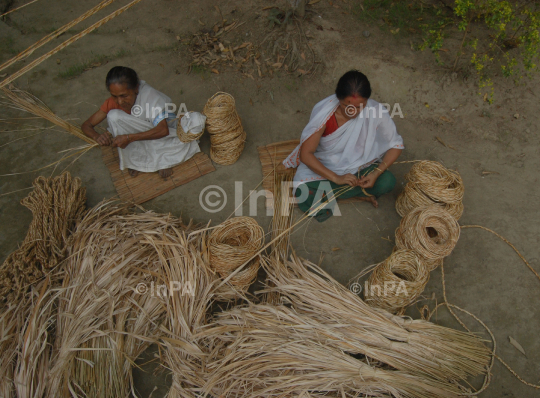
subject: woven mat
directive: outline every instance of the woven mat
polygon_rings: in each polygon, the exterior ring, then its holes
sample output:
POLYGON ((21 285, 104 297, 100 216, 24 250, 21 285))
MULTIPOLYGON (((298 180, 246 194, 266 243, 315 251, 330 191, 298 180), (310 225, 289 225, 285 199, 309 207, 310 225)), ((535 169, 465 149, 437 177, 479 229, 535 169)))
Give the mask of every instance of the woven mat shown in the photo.
POLYGON ((157 172, 153 173, 141 173, 136 177, 130 177, 126 169, 123 171, 119 169, 119 157, 117 148, 102 146, 102 157, 105 164, 109 170, 114 185, 121 200, 140 204, 159 196, 173 189, 196 179, 215 170, 214 166, 208 156, 201 152, 197 153, 190 159, 185 162, 178 165, 173 168, 173 175, 165 180, 160 177, 157 172))
MULTIPOLYGON (((299 140, 289 140, 291 141, 286 141, 274 143, 258 147, 259 158, 262 166, 263 182, 263 187, 266 191, 266 207, 271 208, 273 207, 274 177, 274 166, 276 173, 281 173, 287 170, 282 163, 285 158, 299 145, 299 140), (270 191, 273 195, 269 194, 270 191)), ((351 198, 347 199, 336 199, 340 203, 350 203, 361 202, 360 198, 351 198)))

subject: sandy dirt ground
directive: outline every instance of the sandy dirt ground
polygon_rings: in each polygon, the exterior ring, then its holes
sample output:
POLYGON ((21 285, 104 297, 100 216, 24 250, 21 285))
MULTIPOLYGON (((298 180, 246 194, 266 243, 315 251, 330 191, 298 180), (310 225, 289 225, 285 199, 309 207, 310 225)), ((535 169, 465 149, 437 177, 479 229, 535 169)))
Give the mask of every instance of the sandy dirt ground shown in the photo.
MULTIPOLYGON (((362 70, 372 82, 374 100, 391 104, 400 103, 404 118, 393 118, 407 146, 400 160, 433 159, 459 171, 465 183, 465 212, 459 224, 478 224, 498 231, 517 246, 533 267, 540 271, 539 152, 539 77, 525 81, 519 86, 495 76, 495 102, 491 105, 481 99, 475 81, 436 65, 431 54, 412 50, 410 37, 401 37, 362 22, 349 9, 352 2, 323 0, 309 7, 301 27, 318 61, 314 74, 288 73, 265 66, 261 74, 239 71, 225 64, 217 67, 219 74, 199 68, 188 69, 192 60, 187 43, 193 34, 212 27, 224 20, 246 22, 223 36, 233 47, 244 42, 260 43, 270 31, 265 1, 143 1, 124 14, 59 53, 19 79, 16 84, 38 96, 59 115, 80 124, 109 97, 104 84, 106 72, 114 65, 132 66, 144 80, 190 110, 201 111, 207 99, 219 90, 233 94, 247 135, 246 147, 238 162, 230 166, 216 166, 216 171, 144 204, 149 209, 203 222, 219 223, 234 211, 235 182, 242 182, 244 197, 263 179, 256 148, 264 144, 298 138, 315 103, 332 93, 339 77, 350 68, 362 70), (199 204, 199 193, 208 185, 220 185, 228 195, 228 202, 222 211, 210 214, 199 204), (90 69, 72 78, 60 77, 69 67, 91 62, 90 69)), ((454 253, 444 261, 448 300, 479 316, 492 330, 498 342, 498 354, 527 381, 538 384, 540 371, 540 309, 535 303, 540 291, 540 283, 508 246, 483 230, 464 229, 454 253), (509 335, 523 346, 526 357, 509 343, 509 335)), ((297 253, 321 265, 342 284, 369 265, 383 260, 392 252, 394 233, 400 219, 393 206, 410 165, 404 164, 391 167, 399 182, 393 192, 381 198, 378 210, 367 204, 341 205, 342 217, 334 217, 324 223, 311 222, 295 230, 291 240, 297 253)), ((0 22, 2 62, 48 33, 75 18, 98 2, 94 0, 44 0, 13 14, 8 21, 0 22)), ((58 151, 82 145, 78 139, 62 132, 50 131, 0 147, 0 174, 33 170, 59 159, 58 151)), ((23 241, 32 214, 18 203, 26 191, 0 196, 0 247, 2 260, 23 241)), ((99 149, 94 149, 68 167, 72 174, 81 178, 88 191, 88 207, 116 194, 99 149)), ((539 392, 521 383, 497 361, 490 387, 478 397, 538 397, 539 392)), ((167 390, 167 371, 156 372, 135 371, 136 386, 142 397, 146 397, 158 386, 152 397, 162 397, 167 390)), ((37 131, 30 129, 49 125, 36 118, 10 124, 0 123, 0 146, 37 131)), ((0 177, 1 194, 29 187, 38 173, 0 177)), ((434 271, 424 294, 427 300, 417 305, 429 304, 432 308, 442 300, 441 269, 434 271)), ((263 198, 258 198, 256 219, 267 229, 271 218, 265 215, 263 198)), ((436 316, 436 322, 459 329, 459 325, 443 310, 436 316)), ((83 29, 78 26, 38 52, 39 54, 83 29)), ((29 116, 2 108, 2 119, 29 116)), ((209 154, 209 137, 203 135, 200 149, 209 154)), ((80 26, 86 26, 112 11, 104 10, 80 26)), ((474 331, 481 332, 481 326, 467 318, 474 331)), ((416 319, 420 314, 415 306, 407 312, 416 319)), ((11 73, 26 63, 20 63, 4 72, 11 73)), ((153 359, 150 351, 141 362, 153 359)), ((118 0, 111 9, 128 2, 118 0)), ((245 216, 250 212, 247 203, 243 208, 245 216)), ((459 41, 450 37, 450 47, 459 41)), ((51 169, 39 172, 49 176, 51 169)))

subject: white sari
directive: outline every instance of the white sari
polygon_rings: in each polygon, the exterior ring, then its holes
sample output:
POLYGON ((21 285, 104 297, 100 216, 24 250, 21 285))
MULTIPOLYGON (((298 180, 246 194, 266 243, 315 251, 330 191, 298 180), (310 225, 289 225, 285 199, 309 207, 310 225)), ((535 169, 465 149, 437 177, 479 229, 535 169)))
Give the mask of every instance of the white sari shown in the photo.
MULTIPOLYGON (((404 149, 402 137, 398 134, 394 123, 385 107, 376 101, 369 99, 367 105, 357 117, 348 121, 331 134, 321 138, 316 151, 314 155, 325 167, 339 175, 357 172, 380 160, 389 149, 395 148, 404 149)), ((303 143, 324 125, 334 113, 339 105, 339 101, 336 95, 331 95, 318 103, 314 106, 309 122, 302 132, 300 143, 296 148, 282 163, 288 168, 297 168, 293 183, 294 190, 301 184, 313 181, 324 180, 324 178, 314 172, 306 165, 300 161, 300 149, 303 143)))
MULTIPOLYGON (((179 140, 177 134, 177 121, 174 114, 168 113, 166 105, 172 103, 169 97, 153 88, 144 81, 140 81, 139 90, 135 103, 131 110, 131 115, 121 110, 111 110, 107 115, 109 130, 114 137, 127 134, 133 134, 150 130, 159 124, 162 120, 166 120, 169 128, 169 135, 159 139, 131 142, 125 149, 118 148, 121 171, 127 168, 143 172, 153 172, 175 166, 184 162, 200 151, 197 140, 186 143, 179 140)), ((199 118, 203 130, 205 119, 199 118)), ((192 130, 197 127, 193 117, 192 130)))

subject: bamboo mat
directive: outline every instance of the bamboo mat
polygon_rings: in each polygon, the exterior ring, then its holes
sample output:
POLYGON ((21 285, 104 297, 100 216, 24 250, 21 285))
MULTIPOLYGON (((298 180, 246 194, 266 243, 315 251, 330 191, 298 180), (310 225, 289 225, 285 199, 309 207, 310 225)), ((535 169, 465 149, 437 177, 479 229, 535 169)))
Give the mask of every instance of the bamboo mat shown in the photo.
MULTIPOLYGON (((286 158, 299 144, 299 139, 280 142, 269 144, 265 146, 261 146, 257 148, 259 154, 259 158, 262 166, 262 172, 264 180, 262 185, 266 192, 266 208, 273 208, 274 178, 274 173, 281 173, 287 170, 282 163, 286 158)), ((348 199, 337 199, 338 202, 343 204, 350 203, 361 202, 360 198, 350 198, 348 199)))
POLYGON ((129 176, 128 171, 119 169, 119 157, 117 149, 106 146, 101 146, 103 161, 109 170, 114 185, 121 200, 140 204, 159 196, 173 189, 196 179, 215 170, 214 166, 208 156, 204 153, 200 152, 196 154, 190 159, 173 168, 173 175, 165 180, 160 177, 157 172, 153 173, 141 173, 136 177, 129 176))

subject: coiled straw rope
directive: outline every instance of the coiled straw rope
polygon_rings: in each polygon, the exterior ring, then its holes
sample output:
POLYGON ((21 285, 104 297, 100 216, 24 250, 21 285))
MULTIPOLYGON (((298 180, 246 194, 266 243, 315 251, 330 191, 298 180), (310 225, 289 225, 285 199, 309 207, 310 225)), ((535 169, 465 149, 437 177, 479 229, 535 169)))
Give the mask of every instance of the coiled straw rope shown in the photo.
POLYGON ((206 127, 210 135, 211 141, 211 150, 210 155, 213 161, 222 165, 229 165, 235 163, 240 156, 244 148, 246 138, 246 134, 242 127, 241 120, 236 111, 234 98, 230 94, 222 92, 218 92, 211 97, 207 102, 202 113, 207 117, 206 123, 206 127))
POLYGON ((409 213, 412 209, 428 205, 435 203, 442 207, 455 217, 456 219, 460 218, 463 212, 463 206, 462 202, 464 194, 464 187, 463 182, 458 172, 453 170, 448 169, 439 163, 434 161, 420 161, 414 165, 405 177, 408 181, 403 192, 399 196, 396 202, 396 210, 402 217, 409 213))
POLYGON ((259 257, 252 258, 260 251, 264 243, 264 231, 253 218, 247 217, 237 217, 228 220, 219 225, 210 235, 208 240, 209 252, 209 260, 211 268, 219 273, 223 278, 227 278, 231 273, 246 262, 252 259, 250 263, 239 272, 234 275, 229 281, 232 284, 241 288, 249 286, 256 277, 259 266, 259 257))
POLYGON ((416 252, 420 257, 425 266, 430 270, 435 269, 440 263, 442 259, 450 254, 454 248, 459 238, 460 232, 460 227, 455 218, 447 211, 442 207, 436 204, 431 205, 414 209, 402 218, 400 225, 396 231, 396 245, 398 249, 410 249, 416 252))
POLYGON ((393 313, 402 312, 405 308, 413 303, 422 293, 429 279, 429 271, 422 263, 420 258, 414 251, 406 249, 396 250, 388 259, 377 265, 371 275, 368 282, 368 291, 364 291, 365 301, 370 305, 387 310, 393 313))

